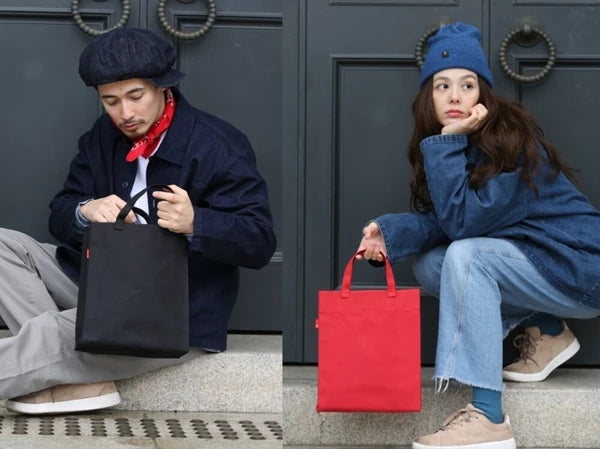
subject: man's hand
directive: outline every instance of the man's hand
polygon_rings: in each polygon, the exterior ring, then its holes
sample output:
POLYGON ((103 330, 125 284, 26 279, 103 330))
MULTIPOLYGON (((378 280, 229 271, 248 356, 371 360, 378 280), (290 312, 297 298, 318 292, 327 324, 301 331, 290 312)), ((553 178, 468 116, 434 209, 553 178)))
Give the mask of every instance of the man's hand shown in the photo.
POLYGON ((153 197, 160 200, 157 207, 158 220, 157 224, 162 227, 176 233, 187 234, 193 234, 194 210, 193 206, 186 191, 175 185, 169 185, 173 192, 157 191, 152 192, 153 197))
POLYGON ((469 116, 462 120, 451 123, 443 127, 441 133, 444 134, 471 134, 480 128, 488 113, 487 108, 480 103, 479 103, 469 110, 469 116))
MULTIPOLYGON (((79 210, 82 216, 91 222, 115 222, 117 217, 121 210, 127 203, 115 194, 109 196, 92 200, 82 205, 79 210)), ((127 223, 134 223, 137 221, 134 213, 130 211, 124 221, 127 223)))
POLYGON ((363 250, 366 252, 361 256, 356 256, 357 261, 363 259, 372 260, 380 262, 385 261, 381 254, 382 253, 387 256, 385 245, 381 232, 378 226, 375 222, 371 222, 367 226, 363 228, 363 237, 356 252, 363 250))

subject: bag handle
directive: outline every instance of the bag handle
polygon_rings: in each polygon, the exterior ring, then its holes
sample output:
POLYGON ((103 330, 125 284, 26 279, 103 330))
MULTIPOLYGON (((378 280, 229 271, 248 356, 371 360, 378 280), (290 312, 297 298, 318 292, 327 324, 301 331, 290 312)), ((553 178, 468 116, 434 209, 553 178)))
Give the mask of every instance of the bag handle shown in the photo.
POLYGON ((150 218, 147 212, 137 207, 133 207, 132 210, 136 215, 140 216, 145 220, 146 224, 149 224, 150 222, 150 218))
MULTIPOLYGON (((345 269, 342 284, 342 298, 348 298, 350 295, 350 290, 352 278, 354 262, 357 256, 364 254, 365 250, 360 250, 349 261, 345 269)), ((388 297, 396 297, 396 284, 391 266, 387 258, 383 252, 380 252, 384 259, 386 272, 386 278, 388 297)))
POLYGON ((117 229, 121 228, 124 223, 125 217, 133 210, 147 220, 146 221, 148 224, 150 221, 148 215, 144 213, 140 214, 140 209, 134 207, 134 205, 146 192, 161 189, 167 191, 172 192, 172 190, 168 185, 162 184, 154 184, 156 185, 151 185, 141 190, 132 197, 121 210, 116 219, 115 226, 117 229))

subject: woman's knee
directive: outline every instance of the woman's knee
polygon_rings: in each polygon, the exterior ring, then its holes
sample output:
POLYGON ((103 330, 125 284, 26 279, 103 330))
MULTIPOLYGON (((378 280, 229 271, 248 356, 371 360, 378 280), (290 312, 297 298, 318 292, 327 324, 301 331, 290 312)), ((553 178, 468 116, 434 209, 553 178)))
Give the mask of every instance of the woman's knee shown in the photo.
POLYGON ((467 267, 473 264, 484 267, 482 268, 493 266, 501 267, 507 263, 503 260, 503 256, 514 257, 516 249, 513 244, 503 239, 483 237, 476 237, 453 241, 448 247, 444 261, 444 266, 452 270, 459 269, 459 267, 467 267))
POLYGON ((432 250, 419 254, 414 258, 413 265, 413 272, 416 278, 422 286, 424 290, 439 297, 441 270, 444 260, 446 249, 446 245, 437 247, 432 250))
POLYGON ((460 264, 462 265, 467 261, 471 259, 474 250, 473 239, 465 239, 461 240, 453 241, 448 247, 444 263, 446 266, 455 267, 460 264))

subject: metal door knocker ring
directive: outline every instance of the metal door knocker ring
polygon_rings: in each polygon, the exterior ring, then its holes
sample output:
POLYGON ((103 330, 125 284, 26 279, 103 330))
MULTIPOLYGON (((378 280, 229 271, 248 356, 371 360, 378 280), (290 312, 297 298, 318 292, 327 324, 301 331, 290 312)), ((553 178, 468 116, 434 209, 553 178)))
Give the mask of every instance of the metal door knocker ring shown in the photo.
POLYGON ((439 29, 439 27, 435 27, 427 30, 423 33, 419 39, 415 48, 415 56, 416 62, 419 68, 422 69, 424 62, 424 55, 423 53, 424 47, 430 37, 434 35, 439 29))
POLYGON ((185 40, 191 40, 196 39, 206 34, 210 29, 214 23, 216 18, 216 0, 208 0, 208 16, 206 21, 198 31, 194 32, 183 32, 176 29, 170 25, 166 17, 166 6, 167 0, 159 0, 158 7, 158 17, 161 24, 165 31, 167 31, 171 36, 185 40))
MULTIPOLYGON (((556 61, 556 49, 554 44, 548 35, 539 28, 532 27, 526 24, 520 29, 516 29, 512 31, 505 37, 500 46, 499 53, 499 59, 501 67, 507 76, 518 82, 527 83, 531 83, 539 81, 549 75, 556 61), (532 34, 538 36, 545 41, 548 49, 548 59, 546 64, 541 71, 533 75, 522 75, 511 70, 508 64, 506 55, 508 47, 513 40, 519 45, 519 36, 531 36, 532 34)), ((524 45, 522 42, 520 45, 524 45)))
POLYGON ((123 0, 122 10, 122 14, 117 24, 113 27, 106 29, 95 29, 85 24, 80 14, 79 7, 79 0, 72 0, 71 5, 71 12, 73 19, 78 27, 87 34, 95 37, 100 35, 106 32, 125 25, 127 23, 131 9, 130 4, 130 0, 123 0))

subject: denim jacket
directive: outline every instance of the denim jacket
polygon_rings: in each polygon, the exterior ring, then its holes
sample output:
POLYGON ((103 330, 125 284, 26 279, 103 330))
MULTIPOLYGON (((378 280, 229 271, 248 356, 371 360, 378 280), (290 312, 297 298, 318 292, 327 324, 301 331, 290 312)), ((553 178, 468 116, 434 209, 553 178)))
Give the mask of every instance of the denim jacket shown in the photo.
POLYGON ((530 188, 521 176, 521 170, 496 174, 477 190, 468 186, 471 169, 482 160, 482 152, 469 144, 467 135, 435 135, 424 139, 420 145, 424 160, 424 167, 434 210, 428 213, 405 213, 384 215, 374 220, 381 229, 389 259, 391 263, 450 241, 480 236, 508 239, 521 250, 549 283, 570 297, 590 307, 600 309, 600 213, 582 193, 578 191, 562 172, 553 180, 549 177, 551 169, 543 155, 534 183, 538 192, 530 188))

